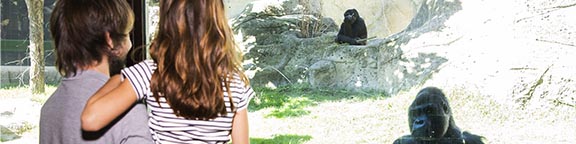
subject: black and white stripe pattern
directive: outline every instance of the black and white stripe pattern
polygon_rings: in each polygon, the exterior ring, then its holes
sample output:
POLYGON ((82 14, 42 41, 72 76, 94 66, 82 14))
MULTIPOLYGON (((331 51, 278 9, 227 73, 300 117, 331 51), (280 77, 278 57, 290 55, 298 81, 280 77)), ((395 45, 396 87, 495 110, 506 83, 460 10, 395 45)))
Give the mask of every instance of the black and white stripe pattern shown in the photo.
MULTIPOLYGON (((177 117, 167 103, 164 97, 159 98, 160 106, 152 95, 150 88, 150 82, 152 73, 157 69, 156 64, 151 60, 146 60, 133 66, 123 69, 122 73, 124 77, 130 80, 139 101, 145 100, 149 109, 149 124, 154 140, 158 143, 226 143, 230 140, 229 136, 232 126, 232 122, 234 114, 230 108, 230 102, 228 96, 228 92, 224 91, 224 99, 227 110, 227 115, 218 117, 209 121, 195 120, 187 120, 181 117, 177 117)), ((236 75, 229 86, 232 94, 232 100, 236 110, 242 110, 247 108, 249 101, 253 96, 254 92, 250 86, 245 86, 244 82, 236 75)))

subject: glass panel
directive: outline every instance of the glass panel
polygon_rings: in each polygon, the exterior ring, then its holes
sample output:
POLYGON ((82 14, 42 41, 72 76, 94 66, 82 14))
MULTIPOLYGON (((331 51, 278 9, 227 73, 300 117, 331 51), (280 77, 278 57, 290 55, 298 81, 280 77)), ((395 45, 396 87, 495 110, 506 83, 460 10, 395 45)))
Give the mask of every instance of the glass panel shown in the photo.
MULTIPOLYGON (((0 27, 0 65, 4 68, 9 68, 3 66, 29 66, 30 62, 27 57, 29 52, 28 48, 29 42, 29 31, 30 33, 29 24, 28 11, 26 5, 25 0, 2 0, 0 4, 0 27)), ((43 11, 44 19, 44 34, 45 64, 47 66, 55 66, 55 58, 53 54, 53 45, 49 30, 49 20, 51 15, 55 0, 44 0, 44 6, 43 11)))

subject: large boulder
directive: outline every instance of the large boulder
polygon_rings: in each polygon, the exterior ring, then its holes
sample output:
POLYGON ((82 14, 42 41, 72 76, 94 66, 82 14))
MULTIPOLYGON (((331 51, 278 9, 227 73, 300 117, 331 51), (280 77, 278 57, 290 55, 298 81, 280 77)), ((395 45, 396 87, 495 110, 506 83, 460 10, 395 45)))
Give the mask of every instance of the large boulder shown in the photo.
MULTIPOLYGON (((324 17, 328 17, 334 20, 339 25, 343 20, 343 14, 347 9, 354 8, 359 12, 360 16, 364 18, 369 33, 368 34, 369 37, 376 37, 383 38, 403 30, 410 22, 411 18, 415 16, 419 8, 423 1, 421 0, 356 0, 352 1, 348 0, 300 0, 296 3, 302 7, 310 7, 309 12, 320 14, 324 17)), ((237 17, 242 14, 242 12, 247 5, 255 6, 266 6, 284 2, 289 0, 225 0, 225 5, 227 5, 227 13, 229 18, 237 17)), ((259 9, 262 7, 256 7, 255 9, 259 9)))

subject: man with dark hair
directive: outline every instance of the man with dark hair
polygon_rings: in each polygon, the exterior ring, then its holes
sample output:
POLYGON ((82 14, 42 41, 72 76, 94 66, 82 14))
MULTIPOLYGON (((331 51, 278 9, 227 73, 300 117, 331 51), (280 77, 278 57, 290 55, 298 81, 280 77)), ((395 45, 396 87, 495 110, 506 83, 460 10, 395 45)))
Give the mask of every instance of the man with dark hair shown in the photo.
POLYGON ((81 131, 81 114, 88 99, 108 80, 110 75, 119 73, 117 64, 123 62, 132 45, 129 37, 134 21, 134 15, 128 3, 124 0, 57 0, 50 21, 50 30, 55 43, 56 57, 56 66, 63 78, 59 86, 42 107, 40 119, 40 143, 74 144, 83 143, 104 143, 108 144, 125 143, 152 143, 151 135, 147 125, 148 119, 145 104, 135 104, 130 110, 100 131, 92 132, 81 131))

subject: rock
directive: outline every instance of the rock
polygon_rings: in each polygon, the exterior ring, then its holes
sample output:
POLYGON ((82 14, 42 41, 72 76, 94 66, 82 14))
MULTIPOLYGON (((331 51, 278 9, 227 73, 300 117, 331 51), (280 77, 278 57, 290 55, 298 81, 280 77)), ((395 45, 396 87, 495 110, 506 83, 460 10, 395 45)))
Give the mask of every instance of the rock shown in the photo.
POLYGON ((0 117, 8 117, 13 115, 13 112, 7 111, 0 113, 0 117))
POLYGON ((381 91, 388 94, 394 94, 400 91, 422 83, 429 78, 447 60, 432 53, 423 53, 413 56, 404 56, 402 46, 422 33, 441 27, 439 21, 446 20, 450 14, 460 9, 453 3, 445 3, 435 2, 434 6, 422 5, 422 9, 434 9, 422 11, 426 14, 420 14, 418 18, 414 18, 413 27, 385 39, 370 39, 367 46, 360 46, 340 45, 333 42, 338 29, 333 21, 325 18, 319 20, 315 14, 306 14, 290 10, 293 2, 284 1, 284 4, 258 5, 263 3, 253 3, 235 20, 234 29, 241 32, 247 50, 244 58, 253 61, 246 67, 255 73, 251 83, 256 86, 264 86, 272 84, 276 86, 298 83, 306 83, 317 88, 334 88, 354 90, 368 90, 381 91), (441 9, 444 13, 438 11, 439 7, 449 5, 452 11, 441 9), (309 28, 321 24, 320 30, 309 28), (312 20, 302 26, 302 20, 312 20), (251 10, 255 7, 261 8, 258 10, 251 10), (432 20, 436 23, 426 23, 432 20))
POLYGON ((4 142, 14 140, 20 138, 20 136, 19 136, 11 130, 1 125, 0 126, 0 142, 4 142))
POLYGON ((0 100, 0 120, 1 118, 0 125, 0 141, 6 142, 7 141, 12 141, 21 138, 21 134, 37 127, 38 127, 38 123, 40 114, 40 110, 41 106, 39 103, 31 101, 31 96, 27 95, 22 95, 19 97, 0 100))
MULTIPOLYGON (((285 85, 297 83, 305 83, 317 88, 332 88, 356 90, 376 90, 392 95, 406 89, 421 86, 435 86, 447 89, 465 89, 469 91, 475 91, 501 102, 511 102, 524 108, 536 108, 564 106, 568 108, 576 107, 576 74, 571 73, 576 67, 572 57, 575 52, 574 35, 576 31, 576 21, 569 19, 570 13, 576 12, 576 6, 569 2, 540 0, 527 2, 468 1, 448 0, 428 0, 415 4, 417 12, 404 29, 393 34, 369 40, 367 46, 351 46, 334 44, 337 27, 330 26, 333 30, 311 32, 301 30, 308 25, 299 24, 304 18, 313 20, 311 26, 323 18, 333 18, 336 26, 341 21, 335 16, 330 16, 325 13, 327 4, 323 2, 321 14, 313 14, 299 13, 288 8, 294 3, 285 0, 273 6, 259 5, 263 10, 254 12, 245 10, 235 22, 234 27, 241 36, 240 41, 245 53, 246 67, 251 74, 253 85, 285 85)), ((383 34, 373 28, 391 26, 381 22, 376 25, 367 25, 370 33, 383 34)), ((368 16, 382 13, 373 10, 360 13, 368 16)), ((330 9, 340 9, 334 6, 330 9)))

